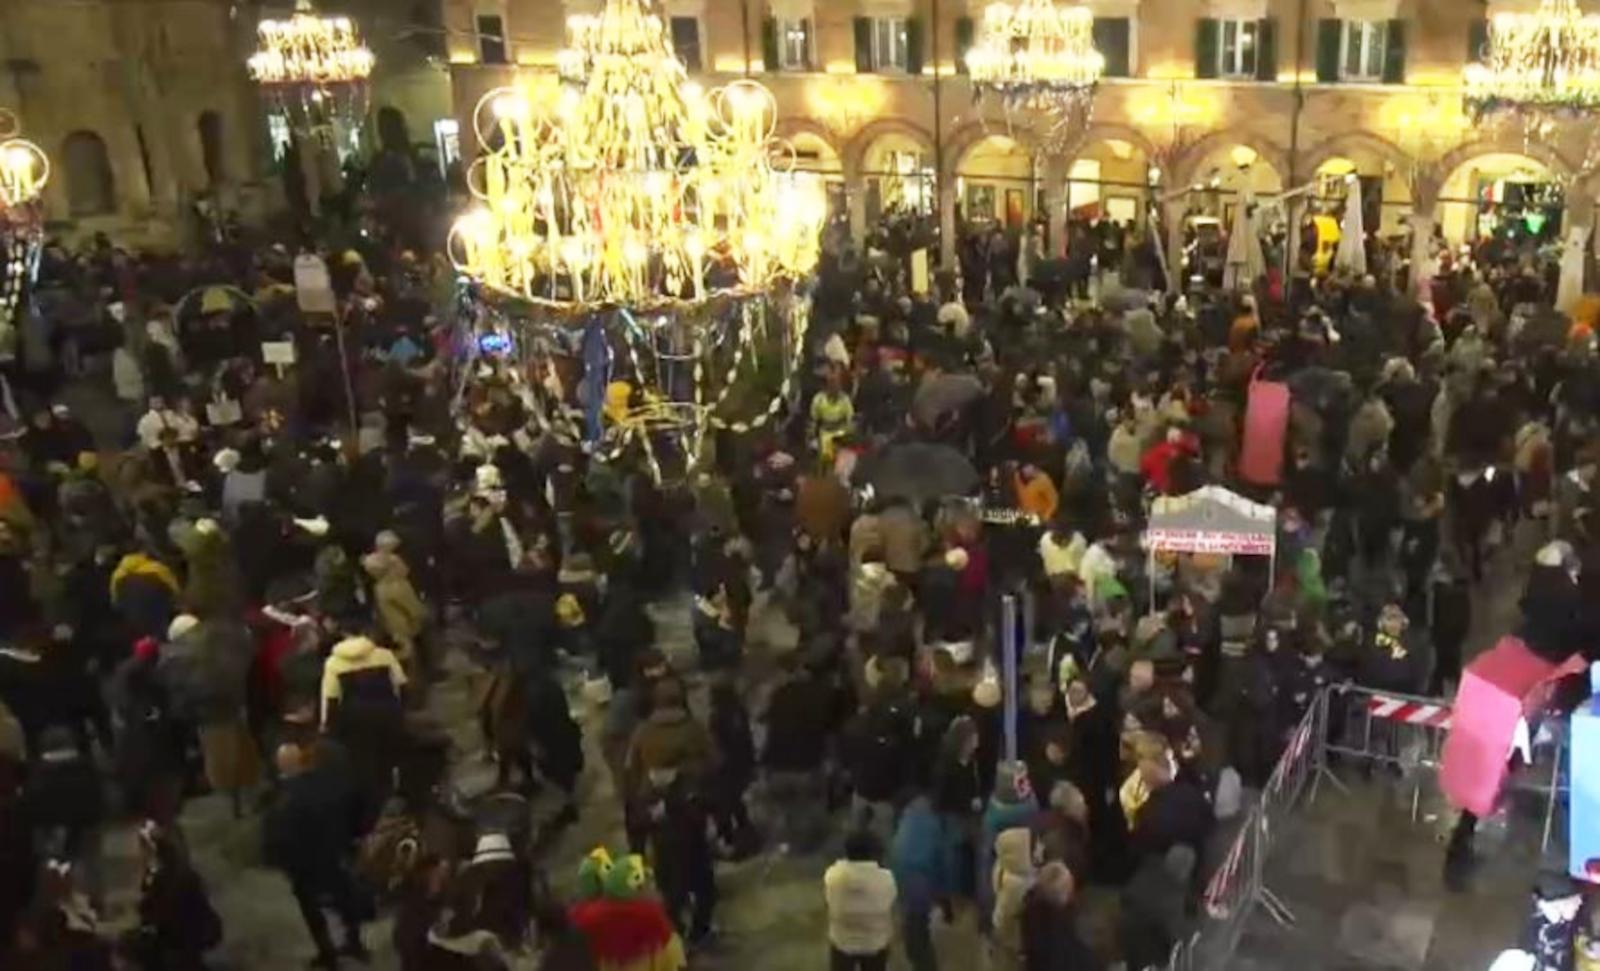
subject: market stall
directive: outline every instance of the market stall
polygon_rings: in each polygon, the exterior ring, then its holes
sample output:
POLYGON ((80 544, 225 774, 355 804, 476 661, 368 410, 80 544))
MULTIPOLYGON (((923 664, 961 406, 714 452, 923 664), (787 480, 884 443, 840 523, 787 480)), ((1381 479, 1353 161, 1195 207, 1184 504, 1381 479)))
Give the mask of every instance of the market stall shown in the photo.
POLYGON ((1207 486, 1182 496, 1157 498, 1151 508, 1144 541, 1147 553, 1151 604, 1155 601, 1155 557, 1158 552, 1164 552, 1234 556, 1239 555, 1267 556, 1271 561, 1271 575, 1275 576, 1276 558, 1276 511, 1273 507, 1256 503, 1221 487, 1207 486))

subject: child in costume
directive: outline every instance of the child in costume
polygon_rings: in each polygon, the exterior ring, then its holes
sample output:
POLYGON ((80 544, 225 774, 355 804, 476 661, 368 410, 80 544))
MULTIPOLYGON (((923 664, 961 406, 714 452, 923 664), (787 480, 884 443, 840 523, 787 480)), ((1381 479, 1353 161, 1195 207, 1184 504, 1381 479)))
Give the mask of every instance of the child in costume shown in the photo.
POLYGON ((580 900, 569 909, 570 922, 583 934, 600 971, 680 971, 687 966, 683 945, 659 899, 651 892, 649 872, 642 858, 633 854, 614 861, 606 849, 597 847, 585 860, 580 870, 580 900))

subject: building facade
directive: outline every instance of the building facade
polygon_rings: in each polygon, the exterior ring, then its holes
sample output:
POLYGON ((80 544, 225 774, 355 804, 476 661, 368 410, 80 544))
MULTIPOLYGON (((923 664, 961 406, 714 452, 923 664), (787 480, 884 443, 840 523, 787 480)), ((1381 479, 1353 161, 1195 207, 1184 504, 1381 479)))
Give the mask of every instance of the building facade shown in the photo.
MULTIPOLYGON (((289 130, 273 114, 245 68, 260 18, 288 16, 294 0, 0 0, 0 107, 19 118, 23 134, 44 148, 54 168, 43 199, 49 232, 71 240, 102 232, 130 245, 171 247, 194 241, 194 203, 206 198, 250 221, 260 221, 285 205, 278 155, 289 130)), ((378 64, 368 87, 367 114, 352 127, 359 133, 347 150, 365 154, 403 142, 421 163, 443 166, 456 145, 441 0, 325 0, 318 12, 350 15, 357 23, 378 64)))
MULTIPOLYGON (((1107 68, 1086 122, 1006 109, 989 98, 976 98, 963 66, 986 0, 659 0, 680 58, 706 86, 750 76, 768 87, 778 101, 778 130, 794 144, 797 165, 829 180, 832 200, 858 237, 880 213, 899 205, 937 214, 947 258, 959 220, 1017 226, 1037 217, 1058 228, 1069 212, 1138 220, 1150 205, 1161 205, 1174 232, 1197 215, 1226 220, 1243 193, 1269 194, 1304 186, 1303 204, 1334 208, 1359 176, 1369 223, 1384 232, 1437 227, 1454 243, 1470 241, 1511 216, 1590 226, 1595 194, 1593 124, 1577 121, 1540 129, 1515 119, 1473 121, 1462 105, 1462 69, 1482 49, 1493 12, 1537 6, 1533 0, 1085 0, 1107 68)), ((444 14, 462 147, 470 159, 473 111, 486 93, 502 86, 550 86, 567 15, 595 12, 595 0, 445 0, 444 14)))
POLYGON ((0 10, 0 104, 19 119, 23 134, 44 148, 54 168, 43 199, 50 231, 71 238, 104 231, 139 245, 167 245, 180 239, 185 215, 196 198, 214 190, 236 201, 260 189, 259 112, 238 48, 240 28, 226 0, 4 0, 0 10))

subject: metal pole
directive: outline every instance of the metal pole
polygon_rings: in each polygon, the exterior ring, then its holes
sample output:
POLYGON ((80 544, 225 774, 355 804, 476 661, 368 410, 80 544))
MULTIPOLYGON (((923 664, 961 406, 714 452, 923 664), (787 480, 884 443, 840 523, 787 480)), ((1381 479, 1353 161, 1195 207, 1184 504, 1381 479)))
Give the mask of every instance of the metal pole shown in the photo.
POLYGON ((1014 762, 1018 757, 1017 722, 1018 718, 1017 689, 1017 605, 1015 595, 1007 594, 1001 599, 1001 633, 999 644, 1002 655, 1002 675, 1004 726, 1004 756, 1007 762, 1014 762))
POLYGON ((359 447, 359 428, 357 412, 356 397, 352 379, 344 332, 348 304, 337 308, 334 321, 336 344, 341 366, 341 373, 346 393, 348 413, 353 446, 359 447))
MULTIPOLYGON (((941 0, 932 0, 931 11, 931 23, 929 31, 930 61, 934 71, 932 89, 934 113, 933 128, 935 143, 935 199, 934 214, 935 224, 943 228, 943 208, 945 172, 944 167, 944 149, 942 129, 942 74, 939 63, 939 38, 941 26, 941 0)), ((940 240, 941 253, 948 251, 953 252, 954 240, 940 240)), ((940 266, 944 270, 950 270, 950 266, 940 266)))

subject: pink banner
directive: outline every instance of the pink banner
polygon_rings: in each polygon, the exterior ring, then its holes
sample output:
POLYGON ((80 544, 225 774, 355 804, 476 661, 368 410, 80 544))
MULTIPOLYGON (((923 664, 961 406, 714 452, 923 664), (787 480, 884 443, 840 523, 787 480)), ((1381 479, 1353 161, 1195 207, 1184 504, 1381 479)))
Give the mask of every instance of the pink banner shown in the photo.
POLYGON ((1464 673, 1453 708, 1453 721, 1443 749, 1440 776, 1441 789, 1453 805, 1483 816, 1493 811, 1509 771, 1508 761, 1518 718, 1537 716, 1548 700, 1551 681, 1584 668, 1581 656, 1575 655, 1558 667, 1532 653, 1520 639, 1508 635, 1471 662, 1464 673))
POLYGON ((1249 395, 1244 424, 1244 432, 1238 459, 1238 472, 1241 480, 1257 485, 1276 486, 1281 480, 1285 436, 1290 408, 1290 392, 1286 383, 1251 380, 1249 387, 1249 395))

